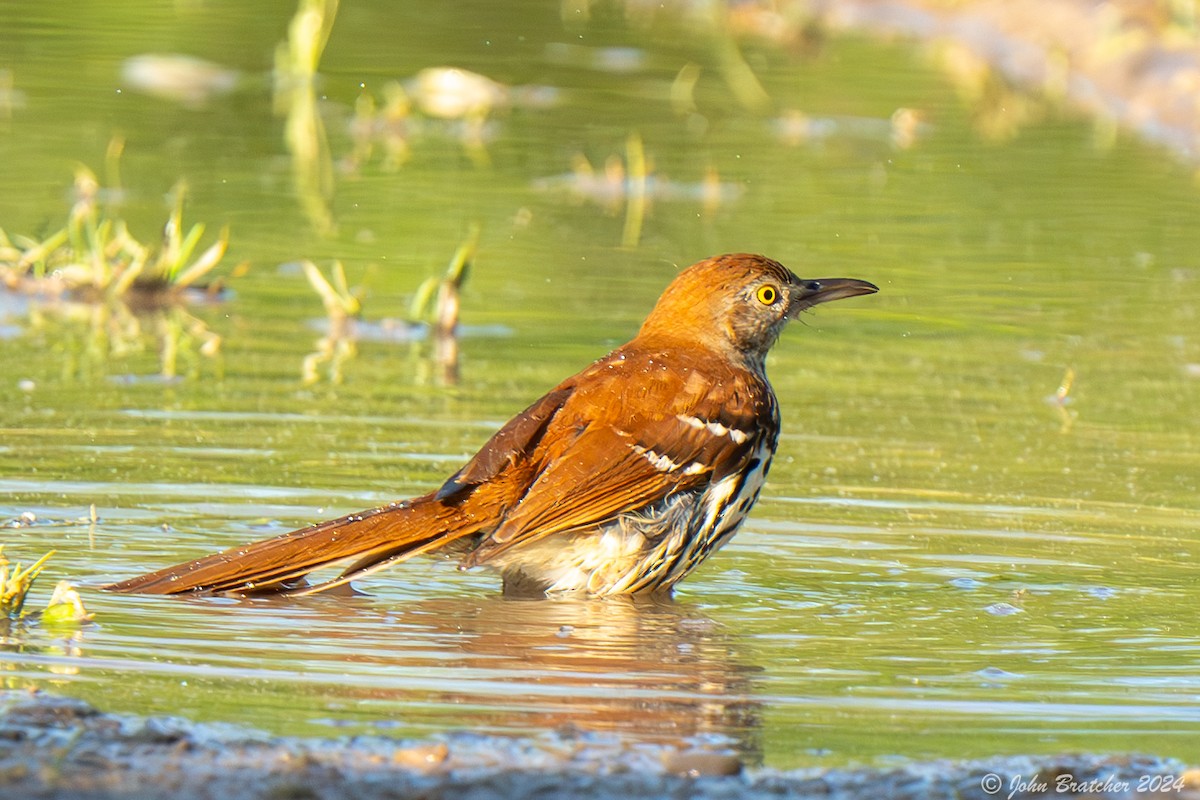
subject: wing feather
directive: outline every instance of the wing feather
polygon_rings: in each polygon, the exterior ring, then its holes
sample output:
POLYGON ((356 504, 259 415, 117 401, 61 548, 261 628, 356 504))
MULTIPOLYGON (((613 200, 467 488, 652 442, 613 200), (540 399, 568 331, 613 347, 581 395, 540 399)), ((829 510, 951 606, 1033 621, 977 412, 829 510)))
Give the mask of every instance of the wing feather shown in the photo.
POLYGON ((464 562, 464 566, 480 565, 516 545, 560 532, 592 529, 625 513, 655 504, 674 493, 703 489, 718 476, 742 469, 755 450, 765 394, 743 386, 740 391, 730 391, 719 381, 709 382, 705 392, 683 392, 664 381, 649 390, 659 396, 638 397, 634 402, 611 390, 619 381, 594 381, 589 384, 599 389, 565 398, 546 425, 545 445, 526 455, 538 462, 526 493, 507 512, 498 528, 464 562))
POLYGON ((497 431, 471 460, 448 480, 434 495, 437 500, 452 501, 464 492, 495 478, 507 469, 528 458, 538 446, 549 425, 571 394, 574 387, 569 382, 561 385, 544 396, 497 431))

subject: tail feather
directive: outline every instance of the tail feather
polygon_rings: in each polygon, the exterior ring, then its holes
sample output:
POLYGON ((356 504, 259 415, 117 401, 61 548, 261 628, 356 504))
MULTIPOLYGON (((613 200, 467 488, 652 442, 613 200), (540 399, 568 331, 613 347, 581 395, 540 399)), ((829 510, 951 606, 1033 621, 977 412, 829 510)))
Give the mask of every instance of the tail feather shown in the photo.
POLYGON ((461 522, 474 516, 463 514, 460 508, 440 502, 430 495, 401 503, 395 503, 346 516, 269 539, 241 546, 103 587, 110 592, 160 594, 247 592, 273 591, 309 595, 341 585, 353 579, 436 548, 478 531, 481 524, 465 525, 461 522), (302 580, 309 572, 352 558, 357 559, 339 577, 309 587, 302 580))

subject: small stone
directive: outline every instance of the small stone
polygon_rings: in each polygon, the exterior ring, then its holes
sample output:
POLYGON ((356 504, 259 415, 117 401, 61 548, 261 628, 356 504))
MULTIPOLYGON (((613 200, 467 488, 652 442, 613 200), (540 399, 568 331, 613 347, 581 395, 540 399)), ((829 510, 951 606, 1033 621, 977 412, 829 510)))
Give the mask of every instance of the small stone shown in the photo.
POLYGON ((732 776, 741 774, 743 766, 740 760, 735 754, 708 750, 692 749, 683 751, 676 751, 664 755, 664 768, 669 772, 688 777, 715 776, 732 776))
POLYGON ((395 750, 392 755, 392 762, 403 767, 415 769, 428 769, 439 765, 445 762, 449 755, 448 746, 444 741, 430 744, 408 747, 395 750))
POLYGON ((998 602, 985 607, 986 612, 994 616, 1008 616, 1023 613, 1023 610, 1007 602, 998 602))

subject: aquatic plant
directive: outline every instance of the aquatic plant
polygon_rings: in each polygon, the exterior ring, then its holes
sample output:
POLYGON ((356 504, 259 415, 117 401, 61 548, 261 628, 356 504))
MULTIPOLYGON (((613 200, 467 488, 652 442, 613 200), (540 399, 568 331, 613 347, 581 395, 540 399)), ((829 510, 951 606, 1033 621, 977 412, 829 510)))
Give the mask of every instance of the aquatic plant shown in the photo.
POLYGON ((361 289, 351 290, 348 286, 344 268, 340 261, 335 261, 331 271, 332 282, 324 277, 319 268, 312 261, 303 261, 302 268, 310 284, 321 298, 327 314, 332 319, 343 319, 356 316, 361 312, 361 289))
POLYGON ((90 621, 94 616, 87 610, 79 593, 68 581, 60 580, 56 585, 46 606, 40 613, 40 621, 45 627, 56 628, 78 625, 80 623, 90 621))
POLYGON ((75 199, 64 226, 42 239, 0 232, 0 288, 29 297, 32 326, 46 325, 50 318, 87 323, 86 341, 80 352, 124 354, 142 349, 143 332, 153 334, 160 354, 160 376, 169 379, 176 376, 178 359, 196 352, 211 357, 220 350, 220 337, 182 307, 189 301, 221 298, 222 282, 202 283, 225 257, 229 239, 228 227, 222 229, 215 242, 200 250, 205 231, 203 222, 186 226, 182 217, 187 187, 181 180, 174 188, 172 205, 158 242, 150 245, 135 238, 124 220, 102 209, 102 199, 120 194, 117 163, 123 143, 116 138, 110 146, 106 172, 116 187, 103 187, 90 168, 77 168, 74 184, 75 199), (42 309, 53 311, 53 315, 41 314, 42 309))
POLYGON ((480 230, 479 225, 471 225, 467 236, 456 250, 442 276, 427 278, 418 288, 409 306, 409 319, 414 322, 428 322, 436 332, 451 336, 458 324, 459 296, 477 252, 480 230))
POLYGON ((49 560, 54 554, 53 550, 46 553, 28 567, 23 567, 19 564, 10 562, 3 554, 4 545, 0 543, 0 620, 7 626, 23 621, 36 613, 43 624, 52 626, 85 621, 91 618, 78 593, 67 581, 60 581, 56 586, 46 607, 39 612, 29 612, 25 608, 30 591, 49 560))
POLYGON ((229 232, 225 227, 215 242, 198 255, 194 255, 206 228, 201 222, 184 229, 182 214, 187 185, 180 181, 173 190, 174 204, 163 229, 162 242, 156 246, 144 244, 131 234, 125 221, 101 212, 98 200, 103 189, 92 170, 81 166, 76 173, 74 184, 76 198, 64 227, 42 239, 7 234, 0 228, 0 285, 14 291, 45 296, 67 296, 72 299, 95 302, 104 299, 123 299, 139 305, 163 305, 174 301, 183 290, 193 287, 219 264, 227 251, 229 232))
POLYGON ((320 380, 319 367, 327 363, 330 382, 337 384, 343 380, 343 364, 357 354, 356 342, 362 338, 409 343, 415 347, 428 338, 433 342, 432 362, 440 371, 441 380, 446 383, 456 383, 458 359, 457 336, 461 290, 477 251, 480 232, 479 225, 472 225, 465 239, 461 242, 441 276, 431 276, 420 284, 411 302, 405 319, 388 319, 375 323, 362 323, 362 287, 350 288, 342 264, 335 261, 328 279, 311 261, 302 262, 301 266, 310 284, 321 298, 326 314, 326 333, 316 341, 316 350, 304 358, 301 369, 303 384, 310 385, 320 380))
POLYGON ((332 201, 335 187, 332 157, 324 124, 320 114, 316 87, 317 69, 336 18, 338 6, 337 0, 299 0, 298 8, 289 25, 287 38, 276 47, 274 69, 274 111, 285 119, 284 143, 291 157, 294 190, 304 212, 316 230, 323 234, 331 234, 335 229, 332 201))
POLYGON ((332 280, 327 279, 312 261, 303 261, 302 268, 310 284, 321 298, 326 312, 328 330, 316 343, 316 350, 305 357, 302 363, 302 380, 305 385, 315 384, 320 378, 318 370, 321 364, 329 363, 329 380, 335 384, 341 383, 343 377, 342 364, 356 354, 355 337, 350 327, 351 320, 359 316, 362 309, 360 289, 350 290, 341 261, 335 261, 331 271, 332 280))
POLYGON ((338 0, 299 0, 298 7, 289 24, 287 39, 278 45, 275 54, 275 78, 277 82, 310 81, 314 78, 337 16, 338 0))
POLYGON ((23 568, 20 564, 11 563, 3 554, 3 545, 0 545, 0 617, 15 621, 25 617, 24 606, 30 590, 54 551, 49 551, 27 568, 23 568))

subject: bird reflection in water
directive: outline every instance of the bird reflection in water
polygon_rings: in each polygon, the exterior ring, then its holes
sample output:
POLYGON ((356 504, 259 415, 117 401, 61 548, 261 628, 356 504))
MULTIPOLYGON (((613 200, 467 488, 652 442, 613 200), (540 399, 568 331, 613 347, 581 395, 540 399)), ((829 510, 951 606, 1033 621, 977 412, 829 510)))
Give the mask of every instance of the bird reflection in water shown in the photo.
MULTIPOLYGON (((734 753, 744 764, 761 762, 761 705, 752 695, 754 677, 759 669, 742 662, 740 637, 690 604, 667 599, 618 597, 602 599, 566 596, 544 599, 458 596, 394 605, 371 622, 378 637, 362 643, 361 617, 344 626, 347 603, 317 598, 291 599, 286 603, 331 611, 336 605, 338 619, 321 620, 310 634, 322 637, 345 635, 355 664, 424 677, 400 687, 347 683, 344 699, 370 706, 408 706, 439 709, 440 725, 452 716, 474 731, 528 735, 551 731, 569 738, 612 733, 628 740, 734 753)), ((346 651, 336 648, 324 652, 331 658, 347 659, 346 651)))

